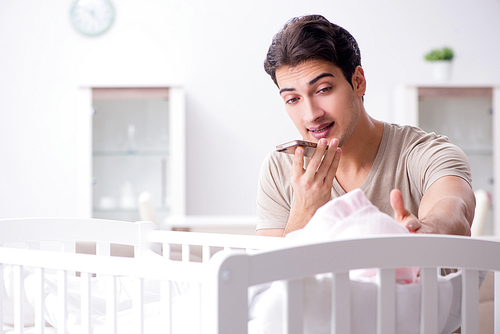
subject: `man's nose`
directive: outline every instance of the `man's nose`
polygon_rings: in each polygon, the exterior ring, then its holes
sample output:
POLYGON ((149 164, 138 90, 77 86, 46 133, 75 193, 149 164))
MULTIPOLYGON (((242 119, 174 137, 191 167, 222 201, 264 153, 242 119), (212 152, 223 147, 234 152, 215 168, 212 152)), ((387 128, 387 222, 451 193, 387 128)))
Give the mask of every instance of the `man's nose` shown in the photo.
POLYGON ((323 109, 318 106, 318 105, 314 103, 314 101, 308 98, 305 102, 305 106, 304 119, 306 122, 313 123, 324 115, 324 113, 323 109))

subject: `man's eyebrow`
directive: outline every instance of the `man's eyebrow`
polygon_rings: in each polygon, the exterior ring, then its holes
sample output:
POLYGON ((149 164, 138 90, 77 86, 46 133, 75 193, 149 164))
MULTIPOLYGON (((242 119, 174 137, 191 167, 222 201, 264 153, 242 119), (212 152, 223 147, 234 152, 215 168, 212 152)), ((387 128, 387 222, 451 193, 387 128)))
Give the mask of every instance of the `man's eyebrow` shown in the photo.
POLYGON ((311 86, 319 80, 324 77, 333 77, 335 76, 331 73, 323 73, 319 75, 313 79, 309 82, 309 86, 311 86))
POLYGON ((280 90, 279 92, 280 96, 283 92, 291 91, 295 91, 295 89, 293 88, 284 88, 280 90))
MULTIPOLYGON (((335 76, 331 73, 328 73, 326 72, 319 75, 313 79, 307 84, 310 86, 311 86, 316 83, 316 82, 322 78, 327 77, 333 77, 335 76)), ((295 91, 295 88, 284 88, 279 91, 280 96, 283 92, 291 91, 295 91)))

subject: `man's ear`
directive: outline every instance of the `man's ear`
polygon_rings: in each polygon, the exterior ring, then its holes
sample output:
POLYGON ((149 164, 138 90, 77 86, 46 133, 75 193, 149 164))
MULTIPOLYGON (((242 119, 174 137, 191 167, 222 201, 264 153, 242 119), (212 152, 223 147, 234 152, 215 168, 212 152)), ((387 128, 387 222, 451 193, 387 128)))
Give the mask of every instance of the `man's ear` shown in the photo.
POLYGON ((353 88, 356 93, 357 96, 360 97, 364 96, 366 89, 366 81, 363 68, 361 66, 357 66, 353 74, 352 79, 353 88))

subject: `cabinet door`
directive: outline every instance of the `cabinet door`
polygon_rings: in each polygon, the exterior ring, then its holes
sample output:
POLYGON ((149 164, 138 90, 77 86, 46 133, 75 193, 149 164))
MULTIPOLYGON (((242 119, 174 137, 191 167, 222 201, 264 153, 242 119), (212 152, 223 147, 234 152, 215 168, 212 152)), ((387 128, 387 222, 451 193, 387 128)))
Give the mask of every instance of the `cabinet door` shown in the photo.
POLYGON ((93 89, 93 106, 94 110, 92 138, 93 158, 92 168, 93 176, 93 217, 134 221, 139 220, 138 198, 141 193, 146 192, 150 194, 153 200, 156 216, 160 222, 169 214, 172 188, 170 183, 172 176, 170 168, 173 162, 170 155, 171 135, 171 118, 169 88, 104 89, 93 89))
MULTIPOLYGON (((489 194, 493 194, 494 190, 493 179, 494 175, 493 164, 493 128, 492 105, 492 88, 441 87, 437 88, 419 87, 418 92, 419 99, 418 106, 418 119, 419 127, 426 131, 448 136, 451 142, 460 147, 467 155, 471 164, 473 185, 474 190, 485 189, 489 194)), ((493 213, 490 207, 484 233, 493 235, 493 213)))

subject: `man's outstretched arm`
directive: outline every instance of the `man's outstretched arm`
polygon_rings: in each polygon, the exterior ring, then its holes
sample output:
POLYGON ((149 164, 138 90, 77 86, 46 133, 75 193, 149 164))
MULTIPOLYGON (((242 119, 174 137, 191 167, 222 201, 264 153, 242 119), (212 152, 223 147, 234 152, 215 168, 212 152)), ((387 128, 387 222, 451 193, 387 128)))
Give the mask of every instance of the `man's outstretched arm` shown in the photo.
POLYGON ((470 228, 474 217, 475 201, 474 192, 468 183, 462 178, 455 176, 446 176, 439 179, 432 184, 423 196, 419 209, 418 218, 405 209, 402 196, 400 190, 394 189, 390 195, 391 204, 395 212, 395 220, 407 227, 411 232, 420 233, 452 234, 457 235, 466 235, 470 236, 470 228))

